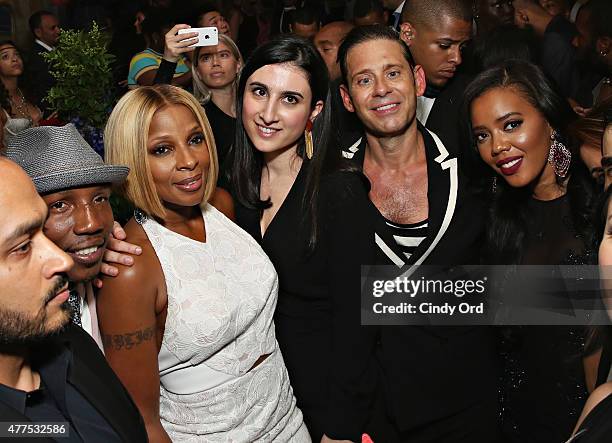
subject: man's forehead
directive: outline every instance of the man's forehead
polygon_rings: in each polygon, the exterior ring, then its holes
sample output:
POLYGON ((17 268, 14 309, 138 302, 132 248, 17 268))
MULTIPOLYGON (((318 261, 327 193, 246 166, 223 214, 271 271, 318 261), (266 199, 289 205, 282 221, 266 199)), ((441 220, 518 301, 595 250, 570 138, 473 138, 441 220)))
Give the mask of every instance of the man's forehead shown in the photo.
POLYGON ((471 38, 472 32, 472 23, 458 18, 446 15, 442 15, 435 19, 435 22, 428 25, 417 26, 417 30, 422 33, 427 33, 430 37, 439 38, 446 38, 454 40, 465 40, 471 38))
POLYGON ((6 160, 0 160, 0 191, 0 207, 11 209, 9 210, 0 211, 0 229, 2 240, 4 242, 6 234, 24 223, 39 223, 41 227, 46 217, 47 211, 46 206, 36 191, 31 181, 24 171, 14 164, 6 160))
POLYGON ((58 23, 58 22, 57 18, 53 15, 43 15, 41 18, 41 22, 44 26, 44 24, 49 25, 54 25, 58 23))
POLYGON ((95 184, 88 186, 83 186, 65 189, 53 192, 47 193, 42 196, 46 203, 47 202, 54 199, 61 198, 69 199, 70 198, 75 198, 75 199, 94 195, 106 191, 110 192, 111 188, 111 184, 95 184))
POLYGON ((350 25, 336 24, 329 24, 322 28, 317 34, 314 40, 322 43, 326 41, 332 43, 338 43, 343 40, 346 35, 350 30, 350 25))
POLYGON ((375 69, 390 64, 399 64, 408 66, 400 40, 395 41, 387 39, 378 39, 376 40, 370 40, 356 45, 350 49, 347 55, 347 66, 350 73, 368 68, 375 69), (372 54, 376 54, 376 57, 372 57, 372 54))

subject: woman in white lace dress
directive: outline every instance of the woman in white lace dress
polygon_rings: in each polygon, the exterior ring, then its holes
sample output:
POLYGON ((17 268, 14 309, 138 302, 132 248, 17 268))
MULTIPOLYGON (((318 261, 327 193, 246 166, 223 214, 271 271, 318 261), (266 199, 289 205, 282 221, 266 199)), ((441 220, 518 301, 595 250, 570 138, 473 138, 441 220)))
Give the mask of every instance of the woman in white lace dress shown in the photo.
POLYGON ((132 90, 120 100, 109 119, 105 134, 107 160, 130 166, 131 172, 121 193, 139 209, 125 227, 130 241, 142 246, 143 251, 132 267, 123 269, 117 277, 106 280, 98 298, 98 314, 108 360, 139 406, 151 441, 210 442, 310 442, 301 411, 297 408, 284 363, 275 338, 273 316, 277 298, 278 280, 273 266, 259 245, 229 219, 233 212, 231 199, 227 193, 215 189, 218 165, 211 129, 199 103, 189 93, 171 86, 159 85, 132 90))

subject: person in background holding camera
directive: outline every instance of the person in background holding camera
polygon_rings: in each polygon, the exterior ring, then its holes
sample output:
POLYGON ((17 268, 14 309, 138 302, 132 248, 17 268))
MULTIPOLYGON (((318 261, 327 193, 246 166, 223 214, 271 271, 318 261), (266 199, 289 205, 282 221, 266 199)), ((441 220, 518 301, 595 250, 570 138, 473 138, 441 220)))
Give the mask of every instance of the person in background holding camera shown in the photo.
MULTIPOLYGON (((164 35, 174 24, 174 17, 171 10, 153 8, 148 10, 145 18, 141 24, 142 30, 147 46, 145 50, 140 52, 133 56, 130 64, 128 76, 128 88, 133 89, 139 86, 152 85, 163 56, 164 48, 164 35)), ((180 86, 191 85, 191 72, 183 57, 179 57, 172 73, 172 84, 180 86)))

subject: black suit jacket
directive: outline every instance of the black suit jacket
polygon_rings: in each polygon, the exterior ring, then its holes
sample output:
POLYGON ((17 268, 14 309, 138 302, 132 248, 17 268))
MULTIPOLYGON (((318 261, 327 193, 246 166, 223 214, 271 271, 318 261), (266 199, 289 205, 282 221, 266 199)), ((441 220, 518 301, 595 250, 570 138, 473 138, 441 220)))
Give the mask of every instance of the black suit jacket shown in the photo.
MULTIPOLYGON (((378 343, 377 356, 382 371, 388 412, 397 430, 405 441, 496 442, 497 362, 494 331, 488 327, 390 326, 379 326, 377 339, 378 343), (487 428, 490 432, 486 436, 439 437, 443 435, 452 436, 458 419, 466 430, 487 428), (440 433, 435 437, 425 436, 419 432, 433 430, 440 433), (459 419, 468 410, 479 411, 459 419)), ((377 245, 385 244, 387 252, 377 248, 377 265, 397 266, 396 277, 418 265, 447 265, 478 264, 480 247, 484 231, 485 206, 470 190, 460 170, 457 158, 436 135, 419 125, 425 144, 428 172, 429 234, 407 261, 398 250, 396 243, 375 206, 371 205, 377 245)), ((365 139, 343 151, 343 157, 353 161, 359 167, 363 166, 365 143, 365 139)))
MULTIPOLYGON (((38 358, 44 358, 50 352, 55 352, 59 346, 69 345, 73 355, 73 359, 68 374, 68 380, 90 403, 105 419, 122 440, 129 443, 147 442, 148 438, 142 417, 128 393, 108 364, 93 339, 81 328, 70 324, 63 332, 48 343, 37 348, 33 354, 38 358)), ((29 418, 0 402, 0 422, 29 422, 29 418)), ((56 441, 51 439, 37 438, 20 438, 19 442, 26 442, 39 443, 56 441)))
POLYGON ((457 155, 460 151, 462 138, 461 129, 461 106, 463 97, 463 93, 472 78, 466 75, 458 75, 451 81, 447 85, 439 94, 435 100, 427 120, 425 123, 425 127, 439 136, 445 146, 452 154, 457 155))
POLYGON ((26 88, 31 99, 44 113, 49 104, 43 101, 48 92, 55 83, 55 81, 49 72, 49 66, 41 54, 47 52, 45 48, 35 42, 26 60, 27 65, 25 74, 26 88))

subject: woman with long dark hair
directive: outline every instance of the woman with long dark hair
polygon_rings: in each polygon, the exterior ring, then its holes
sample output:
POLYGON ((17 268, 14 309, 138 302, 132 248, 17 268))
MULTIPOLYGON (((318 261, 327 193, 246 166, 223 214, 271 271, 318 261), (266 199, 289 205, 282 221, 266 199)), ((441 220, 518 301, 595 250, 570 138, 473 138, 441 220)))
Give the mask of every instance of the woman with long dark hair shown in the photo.
POLYGON ((42 112, 33 102, 27 91, 22 84, 24 69, 24 65, 20 53, 15 44, 11 40, 0 41, 0 106, 7 114, 6 131, 15 132, 32 126, 36 126, 42 117, 42 112))
POLYGON ((361 429, 354 429, 355 414, 367 413, 367 400, 357 394, 372 382, 371 373, 355 355, 366 350, 360 348, 360 263, 368 263, 370 231, 364 218, 364 205, 368 204, 366 187, 358 173, 340 171, 337 150, 328 148, 330 125, 328 73, 324 62, 312 44, 305 39, 287 35, 262 45, 255 50, 243 68, 237 90, 236 135, 228 163, 229 184, 235 201, 236 222, 261 244, 279 273, 279 298, 275 316, 276 332, 298 403, 313 441, 320 441, 322 436, 349 435, 354 442, 361 439, 361 429))
MULTIPOLYGON (((465 91, 465 113, 468 133, 477 152, 493 173, 481 181, 494 191, 491 195, 485 256, 490 264, 549 265, 564 264, 595 264, 595 238, 590 217, 594 199, 594 184, 565 130, 574 116, 565 99, 560 96, 539 68, 525 61, 509 61, 485 71, 475 78, 465 91)), ((587 382, 598 363, 584 356, 586 329, 578 327, 530 327, 505 328, 501 345, 504 368, 501 385, 504 431, 510 442, 539 442, 564 441, 571 432, 587 396, 587 382)))

